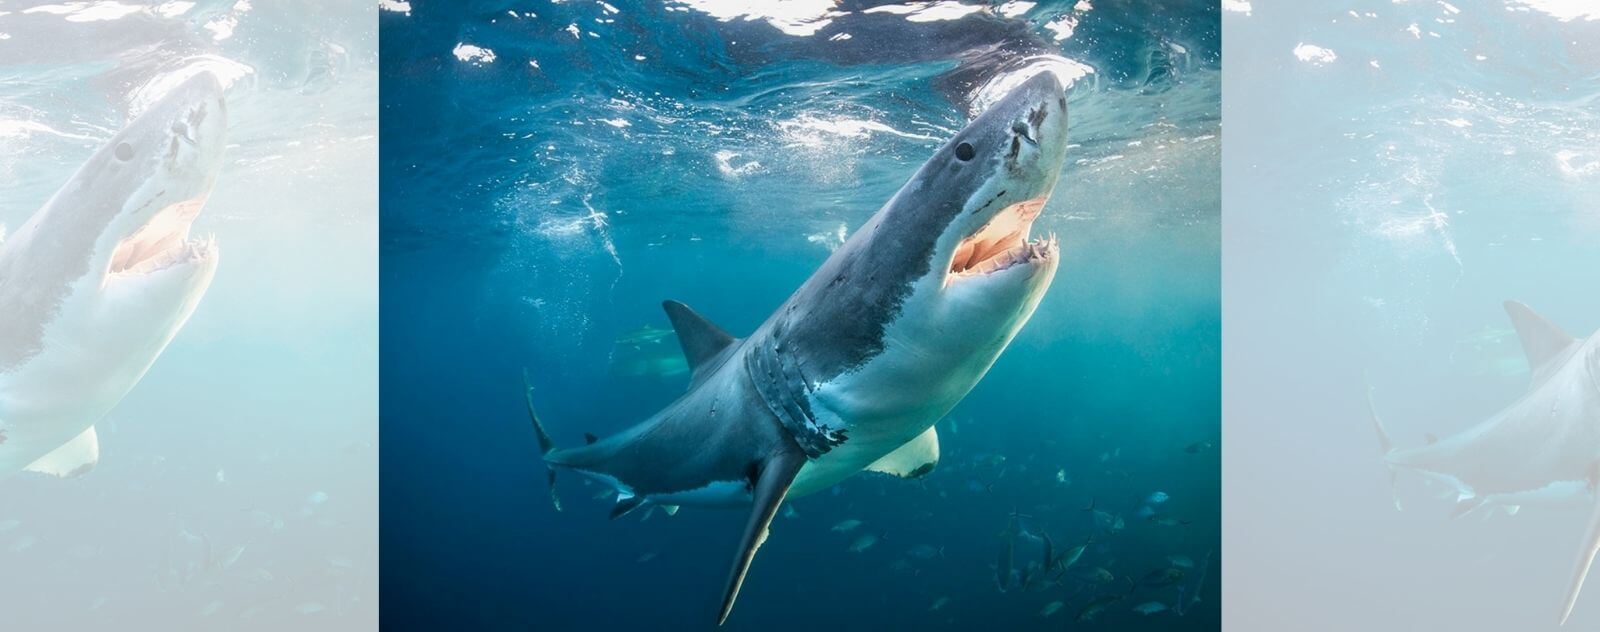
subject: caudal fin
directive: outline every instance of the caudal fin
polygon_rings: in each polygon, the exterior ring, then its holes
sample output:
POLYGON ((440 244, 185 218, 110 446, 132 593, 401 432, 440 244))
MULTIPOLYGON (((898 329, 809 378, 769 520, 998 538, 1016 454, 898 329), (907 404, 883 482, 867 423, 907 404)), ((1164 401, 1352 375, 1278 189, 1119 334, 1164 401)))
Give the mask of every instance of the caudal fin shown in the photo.
MULTIPOLYGON (((537 441, 539 445, 541 457, 546 456, 555 449, 552 439, 544 429, 536 412, 533 402, 533 388, 526 367, 522 371, 527 411, 535 432, 537 441)), ((546 461, 547 480, 551 502, 556 511, 561 511, 562 507, 559 497, 556 493, 555 486, 556 473, 554 468, 546 461)))
MULTIPOLYGON (((1372 396, 1374 389, 1369 383, 1367 387, 1367 403, 1370 419, 1374 430, 1378 437, 1381 449, 1386 456, 1394 451, 1393 443, 1377 411, 1372 396)), ((1393 503, 1397 510, 1401 510, 1402 506, 1398 495, 1397 482, 1398 473, 1393 465, 1386 464, 1388 470, 1393 503)))

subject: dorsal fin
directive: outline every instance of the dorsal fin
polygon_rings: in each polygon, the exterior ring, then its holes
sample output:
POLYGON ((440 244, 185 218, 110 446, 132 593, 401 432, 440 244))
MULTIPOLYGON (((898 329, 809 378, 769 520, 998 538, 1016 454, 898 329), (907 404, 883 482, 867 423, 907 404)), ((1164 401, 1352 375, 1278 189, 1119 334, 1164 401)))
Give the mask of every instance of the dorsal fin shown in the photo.
POLYGON ((697 378, 707 363, 736 341, 732 336, 682 303, 669 300, 663 302, 663 306, 676 333, 688 363, 697 378))
POLYGON ((1542 369, 1577 340, 1576 339, 1520 302, 1507 300, 1504 305, 1522 344, 1531 372, 1535 375, 1537 384, 1542 369))

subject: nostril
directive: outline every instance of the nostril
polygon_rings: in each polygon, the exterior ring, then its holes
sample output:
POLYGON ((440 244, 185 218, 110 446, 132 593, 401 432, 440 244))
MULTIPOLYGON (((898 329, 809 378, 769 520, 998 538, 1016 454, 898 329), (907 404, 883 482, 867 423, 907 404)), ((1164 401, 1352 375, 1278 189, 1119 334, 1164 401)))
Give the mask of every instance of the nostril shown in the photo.
MULTIPOLYGON (((1036 146, 1037 142, 1030 137, 1028 125, 1020 121, 1013 123, 1011 130, 1016 134, 1016 138, 1026 141, 1030 145, 1036 146)), ((1016 139, 1013 139, 1013 145, 1016 146, 1016 139)), ((1017 151, 1013 149, 1013 155, 1017 151)))

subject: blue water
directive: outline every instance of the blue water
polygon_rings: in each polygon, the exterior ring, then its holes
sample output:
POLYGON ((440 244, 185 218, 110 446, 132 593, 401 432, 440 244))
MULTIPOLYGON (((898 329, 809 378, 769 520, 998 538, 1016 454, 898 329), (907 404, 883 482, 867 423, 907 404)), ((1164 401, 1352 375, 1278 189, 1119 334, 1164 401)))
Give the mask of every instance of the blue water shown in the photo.
POLYGON ((17 229, 141 108, 193 71, 213 72, 225 83, 229 126, 222 167, 193 234, 215 236, 220 255, 216 276, 194 314, 131 393, 96 424, 101 456, 93 471, 70 481, 22 473, 0 484, 0 629, 110 629, 350 630, 374 627, 377 614, 377 334, 376 258, 377 46, 374 8, 359 2, 58 3, 21 1, 0 9, 0 49, 0 225, 17 229))
MULTIPOLYGON (((1398 3, 1370 0, 1339 5, 1255 3, 1253 12, 1226 14, 1229 54, 1226 120, 1248 122, 1231 128, 1226 156, 1228 507, 1228 554, 1229 625, 1282 623, 1298 629, 1554 629, 1590 508, 1530 506, 1451 521, 1455 492, 1404 473, 1398 482, 1404 511, 1396 511, 1368 412, 1368 387, 1397 447, 1453 436, 1494 416, 1529 390, 1530 370, 1501 302, 1518 299, 1573 335, 1588 338, 1600 325, 1600 206, 1600 57, 1595 54, 1600 28, 1594 3, 1521 2, 1398 3), (1314 623, 1300 624, 1306 613, 1326 613, 1314 623)), ((1566 629, 1600 626, 1600 596, 1591 579, 1566 629)))
MULTIPOLYGON (((531 373, 543 418, 560 445, 626 429, 681 393, 687 381, 669 335, 660 300, 683 300, 736 334, 751 331, 993 93, 982 88, 1042 64, 1081 76, 1069 90, 1072 143, 1062 180, 1036 229, 1061 235, 1064 263, 1036 315, 980 385, 939 425, 944 452, 939 468, 918 482, 862 474, 829 491, 793 500, 758 557, 728 625, 729 629, 1061 629, 1216 629, 1219 619, 1217 550, 1220 536, 1219 19, 1215 3, 1100 2, 1083 11, 1055 2, 1004 18, 1002 6, 951 21, 914 21, 852 2, 831 23, 808 35, 787 34, 762 19, 721 21, 697 8, 656 2, 424 3, 382 14, 381 198, 383 614, 386 625, 502 629, 692 629, 709 627, 745 513, 694 509, 605 520, 611 503, 570 475, 559 482, 567 511, 553 511, 521 397, 521 370, 531 373), (1013 510, 1061 550, 1095 538, 1063 583, 1001 593, 993 568, 1013 510), (1173 556, 1194 565, 1176 585, 1129 589, 1129 582, 1173 566, 1173 556), (1176 604, 1180 592, 1200 599, 1177 613, 1137 614, 1136 604, 1176 604), (1070 622, 1100 595, 1126 595, 1090 622, 1070 622), (1139 511, 1156 491, 1169 495, 1150 520, 1139 511), (863 533, 883 540, 858 554, 846 550, 863 533), (986 62, 958 69, 958 58, 984 50, 986 62), (1079 576, 1099 567, 1114 578, 1106 585, 1079 576), (829 529, 847 518, 864 523, 847 534, 829 529)), ((1019 565, 1036 556, 1037 544, 1018 544, 1019 565)))

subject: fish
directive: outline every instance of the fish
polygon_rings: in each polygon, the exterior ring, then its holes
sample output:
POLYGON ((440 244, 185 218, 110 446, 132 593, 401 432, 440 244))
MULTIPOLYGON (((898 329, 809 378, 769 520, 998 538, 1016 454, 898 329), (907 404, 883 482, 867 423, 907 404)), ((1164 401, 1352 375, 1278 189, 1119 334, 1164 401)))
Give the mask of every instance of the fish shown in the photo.
POLYGON ((834 525, 830 530, 834 532, 848 532, 853 530, 863 524, 861 520, 853 519, 846 519, 834 525))
POLYGON ((190 239, 190 227, 204 206, 221 169, 227 127, 222 85, 214 74, 203 71, 184 81, 145 109, 82 164, 72 177, 19 229, 0 242, 0 361, 0 481, 25 470, 67 479, 91 471, 101 455, 95 425, 133 389, 178 334, 205 294, 217 269, 220 249, 210 236, 190 239))
POLYGON ((944 557, 945 553, 944 547, 934 547, 930 545, 923 544, 915 546, 908 550, 908 555, 914 558, 923 560, 944 557))
POLYGON ((687 393, 631 429, 585 445, 558 449, 535 410, 531 377, 524 371, 524 400, 552 490, 557 470, 573 471, 618 490, 613 518, 649 503, 750 508, 716 615, 718 624, 725 622, 773 517, 785 499, 824 490, 863 470, 910 478, 926 475, 938 464, 939 444, 934 423, 954 408, 979 381, 1035 311, 1060 263, 1059 242, 1052 236, 1033 238, 1028 234, 1054 187, 1066 158, 1067 102, 1061 82, 1051 73, 1041 73, 1020 83, 939 148, 902 189, 822 263, 815 273, 748 337, 737 338, 680 302, 663 303, 691 369, 687 393))
POLYGON ((1172 567, 1153 570, 1142 577, 1137 583, 1138 586, 1147 587, 1160 587, 1169 586, 1182 581, 1186 575, 1183 569, 1172 567))
POLYGON ((1152 505, 1165 503, 1171 498, 1167 493, 1160 491, 1156 491, 1149 495, 1145 502, 1152 505))
POLYGON ((671 329, 646 325, 618 336, 614 342, 610 364, 611 374, 623 377, 670 378, 689 373, 689 365, 679 350, 675 332, 671 329))
POLYGON ((1115 579, 1114 575, 1108 570, 1102 567, 1096 566, 1078 573, 1078 577, 1083 580, 1091 583, 1104 584, 1112 583, 1115 579))
POLYGON ((1083 555, 1087 548, 1092 542, 1092 536, 1086 539, 1084 543, 1066 551, 1061 557, 1056 565, 1063 571, 1071 568, 1083 555))
POLYGON ((1165 611, 1169 608, 1165 604, 1155 601, 1150 601, 1135 605, 1132 610, 1142 615, 1147 616, 1165 611))
POLYGON ((7 549, 12 553, 22 553, 32 548, 38 542, 36 537, 29 535, 24 535, 15 539, 7 549))
POLYGON ((1459 500, 1453 514, 1457 518, 1487 507, 1502 507, 1512 511, 1525 505, 1587 505, 1591 510, 1559 613, 1562 624, 1570 617, 1600 545, 1600 506, 1595 493, 1600 487, 1600 460, 1590 444, 1600 405, 1600 330, 1580 341, 1521 302, 1507 300, 1502 304, 1520 341, 1531 373, 1530 387, 1523 396, 1483 422, 1456 435, 1413 448, 1396 447, 1377 411, 1370 385, 1367 393, 1369 418, 1383 452, 1383 463, 1389 471, 1393 503, 1398 510, 1401 505, 1395 482, 1399 471, 1412 471, 1454 489, 1459 500))
POLYGON ((880 536, 869 533, 859 537, 849 546, 848 551, 854 553, 860 553, 874 546, 880 540, 880 536))
POLYGON ((1124 596, 1113 594, 1107 594, 1096 597, 1085 604, 1074 618, 1078 621, 1087 621, 1092 620, 1111 606, 1122 600, 1124 596))
POLYGON ((937 611, 941 609, 950 602, 950 598, 946 596, 941 596, 934 601, 928 610, 930 611, 937 611))
POLYGON ((1039 617, 1044 618, 1050 617, 1062 609, 1065 605, 1060 599, 1049 603, 1044 606, 1039 613, 1039 617))
POLYGON ((1208 451, 1214 447, 1214 442, 1207 440, 1201 440, 1190 444, 1185 448, 1185 452, 1191 454, 1198 454, 1202 452, 1208 451))

